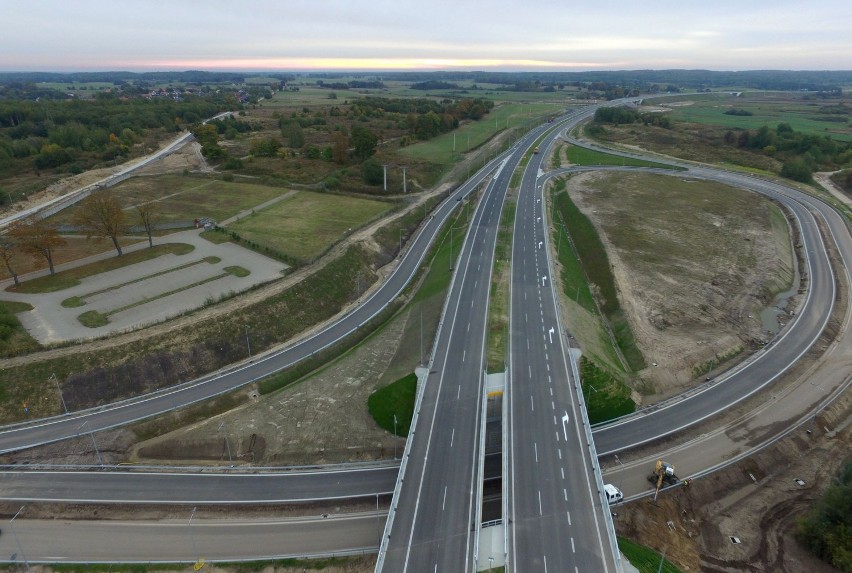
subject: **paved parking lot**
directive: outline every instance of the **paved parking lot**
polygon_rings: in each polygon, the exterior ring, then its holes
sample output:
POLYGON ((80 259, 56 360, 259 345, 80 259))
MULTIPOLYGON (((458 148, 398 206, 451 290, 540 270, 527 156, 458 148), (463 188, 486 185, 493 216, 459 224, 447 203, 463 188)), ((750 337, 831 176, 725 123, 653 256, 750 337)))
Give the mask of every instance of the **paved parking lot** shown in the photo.
MULTIPOLYGON (((0 299, 30 303, 35 309, 17 315, 23 325, 31 335, 43 344, 98 337, 121 331, 131 330, 176 316, 232 293, 241 292, 255 285, 280 278, 287 265, 231 243, 213 244, 200 237, 200 230, 191 230, 165 236, 160 242, 193 244, 196 249, 183 256, 168 255, 84 279, 75 287, 48 294, 23 294, 2 292, 0 299), (108 315, 109 324, 96 328, 85 327, 78 319, 78 315, 91 310, 108 315), (65 308, 60 303, 71 297, 82 297, 86 305, 74 308, 65 308), (247 277, 237 277, 223 270, 231 266, 239 266, 251 272, 247 277), (205 257, 217 257, 222 260, 214 264, 204 261, 205 257)), ((126 250, 146 247, 148 243, 140 243, 126 250)))

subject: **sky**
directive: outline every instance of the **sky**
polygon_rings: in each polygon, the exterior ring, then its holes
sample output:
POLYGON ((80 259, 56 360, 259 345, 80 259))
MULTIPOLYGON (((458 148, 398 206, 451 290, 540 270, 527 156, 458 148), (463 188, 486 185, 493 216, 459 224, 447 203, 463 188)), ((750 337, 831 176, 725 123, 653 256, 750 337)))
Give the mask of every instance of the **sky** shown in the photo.
POLYGON ((490 70, 567 71, 681 68, 721 70, 779 69, 792 70, 852 70, 852 3, 847 0, 705 0, 609 1, 547 0, 348 0, 0 0, 4 22, 0 36, 0 71, 157 71, 194 69, 239 71, 392 70, 490 70))

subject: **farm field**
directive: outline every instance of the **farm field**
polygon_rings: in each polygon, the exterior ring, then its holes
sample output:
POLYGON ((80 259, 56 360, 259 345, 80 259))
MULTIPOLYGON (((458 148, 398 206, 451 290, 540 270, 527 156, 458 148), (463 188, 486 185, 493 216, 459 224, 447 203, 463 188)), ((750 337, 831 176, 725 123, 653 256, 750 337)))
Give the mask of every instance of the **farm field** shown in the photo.
POLYGON ((303 261, 312 260, 345 235, 393 209, 394 202, 367 199, 358 197, 302 191, 228 226, 247 240, 261 244, 303 261))
POLYGON ((729 128, 756 129, 764 125, 774 129, 780 123, 787 123, 796 131, 817 135, 826 135, 838 141, 852 141, 852 125, 848 122, 852 114, 852 106, 837 105, 835 101, 809 100, 786 93, 782 94, 745 93, 739 97, 734 97, 727 94, 708 95, 676 102, 672 102, 666 99, 647 100, 661 106, 670 108, 670 113, 673 119, 695 123, 729 128), (754 115, 727 115, 723 112, 732 109, 743 110, 754 115))
MULTIPOLYGON (((130 221, 135 223, 134 206, 151 201, 157 201, 159 208, 158 218, 160 222, 191 221, 197 218, 207 217, 220 221, 287 193, 289 189, 252 183, 228 182, 210 177, 196 176, 165 175, 150 177, 134 177, 112 188, 118 200, 124 207, 130 221)), ((52 218, 56 223, 65 224, 70 222, 73 215, 73 207, 63 211, 52 218)))

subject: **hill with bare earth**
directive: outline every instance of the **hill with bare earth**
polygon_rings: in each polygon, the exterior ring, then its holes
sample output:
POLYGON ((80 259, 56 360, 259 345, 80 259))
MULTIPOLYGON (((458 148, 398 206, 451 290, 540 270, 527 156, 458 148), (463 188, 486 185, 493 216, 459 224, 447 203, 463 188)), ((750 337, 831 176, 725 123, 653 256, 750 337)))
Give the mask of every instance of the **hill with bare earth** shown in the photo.
POLYGON ((762 341, 772 337, 760 317, 760 311, 772 302, 775 294, 788 289, 792 282, 794 265, 789 231, 781 209, 761 196, 716 183, 639 173, 589 173, 571 177, 567 186, 572 199, 596 227, 608 252, 620 301, 648 367, 636 375, 657 390, 649 402, 683 390, 724 361, 757 349, 762 341))

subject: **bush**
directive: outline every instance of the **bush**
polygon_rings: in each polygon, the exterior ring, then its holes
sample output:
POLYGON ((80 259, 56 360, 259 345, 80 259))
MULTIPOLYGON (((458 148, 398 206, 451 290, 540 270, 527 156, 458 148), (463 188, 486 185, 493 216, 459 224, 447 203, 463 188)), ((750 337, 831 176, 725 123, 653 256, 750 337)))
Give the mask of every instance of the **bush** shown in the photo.
POLYGON ((812 175, 811 170, 803 159, 797 157, 784 162, 780 175, 782 176, 796 181, 808 183, 812 180, 812 175))
POLYGON ((852 460, 848 460, 842 469, 837 482, 829 487, 821 499, 817 501, 808 515, 798 523, 797 539, 810 551, 823 560, 845 572, 852 572, 852 460))

